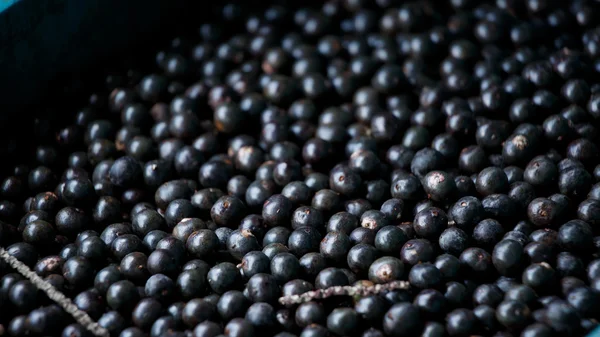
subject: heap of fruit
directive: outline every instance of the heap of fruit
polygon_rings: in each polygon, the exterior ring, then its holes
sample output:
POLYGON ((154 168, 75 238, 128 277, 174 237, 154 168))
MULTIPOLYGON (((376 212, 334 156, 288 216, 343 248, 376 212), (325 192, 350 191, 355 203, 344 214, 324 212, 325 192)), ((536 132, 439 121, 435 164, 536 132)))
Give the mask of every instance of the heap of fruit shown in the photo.
MULTIPOLYGON (((37 128, 28 136, 35 144, 24 163, 7 157, 2 165, 15 168, 0 180, 1 243, 7 251, 60 291, 115 337, 346 337, 438 337, 447 336, 552 337, 584 336, 600 319, 600 137, 600 2, 589 0, 418 0, 329 0, 312 7, 300 1, 272 4, 259 9, 239 3, 221 5, 213 23, 203 23, 196 32, 176 38, 155 56, 153 66, 106 77, 106 89, 91 93, 89 104, 75 113, 68 124, 37 128), (278 300, 314 290, 353 285, 364 288, 400 280, 409 287, 365 295, 307 298, 301 305, 278 300)), ((0 266, 0 326, 8 336, 90 336, 89 332, 4 262, 0 266)))

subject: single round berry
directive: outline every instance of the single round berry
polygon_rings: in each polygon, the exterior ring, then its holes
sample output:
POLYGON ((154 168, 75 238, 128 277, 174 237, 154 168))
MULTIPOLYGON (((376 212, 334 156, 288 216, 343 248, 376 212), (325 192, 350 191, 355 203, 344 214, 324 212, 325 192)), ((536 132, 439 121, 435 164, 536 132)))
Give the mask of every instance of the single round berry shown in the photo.
POLYGON ((373 261, 368 270, 369 280, 375 283, 388 283, 392 281, 400 279, 404 273, 404 266, 403 262, 399 259, 392 257, 383 257, 373 261))
POLYGON ((420 237, 429 239, 439 237, 442 232, 447 228, 448 224, 448 218, 444 211, 438 208, 434 207, 429 207, 417 213, 413 222, 413 227, 416 234, 420 237))
POLYGON ((350 308, 336 308, 331 312, 327 318, 327 328, 331 331, 337 334, 342 335, 351 335, 358 325, 358 321, 359 317, 355 310, 350 308))
POLYGON ((454 179, 452 179, 448 173, 441 171, 432 171, 427 173, 423 179, 423 188, 425 192, 429 198, 435 201, 446 201, 452 198, 456 195, 458 191, 454 179))
POLYGON ((400 303, 392 306, 383 317, 383 329, 386 334, 390 336, 410 336, 419 332, 421 328, 421 317, 418 308, 409 303, 400 303))
POLYGON ((238 198, 233 196, 223 196, 216 201, 212 207, 210 211, 211 217, 215 224, 232 228, 236 228, 239 223, 243 218, 246 214, 246 207, 242 201, 238 198))

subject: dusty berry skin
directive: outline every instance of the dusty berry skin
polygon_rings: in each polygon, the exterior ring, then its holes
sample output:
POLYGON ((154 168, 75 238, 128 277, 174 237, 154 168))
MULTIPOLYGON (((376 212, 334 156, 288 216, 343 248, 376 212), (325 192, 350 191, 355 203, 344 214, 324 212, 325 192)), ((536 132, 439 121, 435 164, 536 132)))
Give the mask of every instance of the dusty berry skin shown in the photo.
MULTIPOLYGON (((157 53, 126 62, 85 91, 70 91, 69 106, 44 106, 51 111, 74 111, 57 120, 43 112, 29 125, 26 146, 17 155, 6 156, 0 180, 0 244, 115 336, 290 337, 342 336, 359 337, 452 336, 584 336, 597 325, 600 309, 600 156, 597 143, 600 112, 599 49, 593 1, 338 1, 229 3, 213 4, 210 17, 193 29, 156 46, 157 53)), ((0 323, 10 335, 86 335, 83 329, 18 273, 0 262, 0 323)))

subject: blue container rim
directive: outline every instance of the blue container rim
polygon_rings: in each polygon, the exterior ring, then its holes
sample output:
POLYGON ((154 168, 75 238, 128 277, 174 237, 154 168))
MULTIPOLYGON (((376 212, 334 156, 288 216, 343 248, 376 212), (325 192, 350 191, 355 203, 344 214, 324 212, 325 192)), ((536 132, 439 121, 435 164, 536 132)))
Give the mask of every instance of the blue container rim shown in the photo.
POLYGON ((21 0, 0 0, 0 13, 4 11, 13 5, 20 1, 21 0))
POLYGON ((600 337, 600 327, 598 327, 596 328, 587 334, 586 337, 600 337))

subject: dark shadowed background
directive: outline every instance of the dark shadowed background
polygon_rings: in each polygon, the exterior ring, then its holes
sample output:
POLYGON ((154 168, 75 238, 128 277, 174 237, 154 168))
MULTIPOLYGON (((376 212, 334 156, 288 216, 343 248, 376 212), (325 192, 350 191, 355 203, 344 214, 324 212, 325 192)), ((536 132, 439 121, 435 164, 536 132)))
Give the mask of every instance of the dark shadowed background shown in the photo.
MULTIPOLYGON (((47 119, 67 118, 83 105, 94 85, 103 85, 103 76, 108 69, 127 69, 132 65, 139 66, 138 62, 151 62, 155 51, 166 44, 167 40, 182 32, 194 34, 202 23, 215 14, 210 1, 174 0, 23 0, 7 5, 8 0, 0 0, 0 65, 0 155, 14 154, 17 149, 26 147, 32 126, 33 116, 42 116, 47 119)), ((251 6, 254 1, 243 1, 251 6)))

